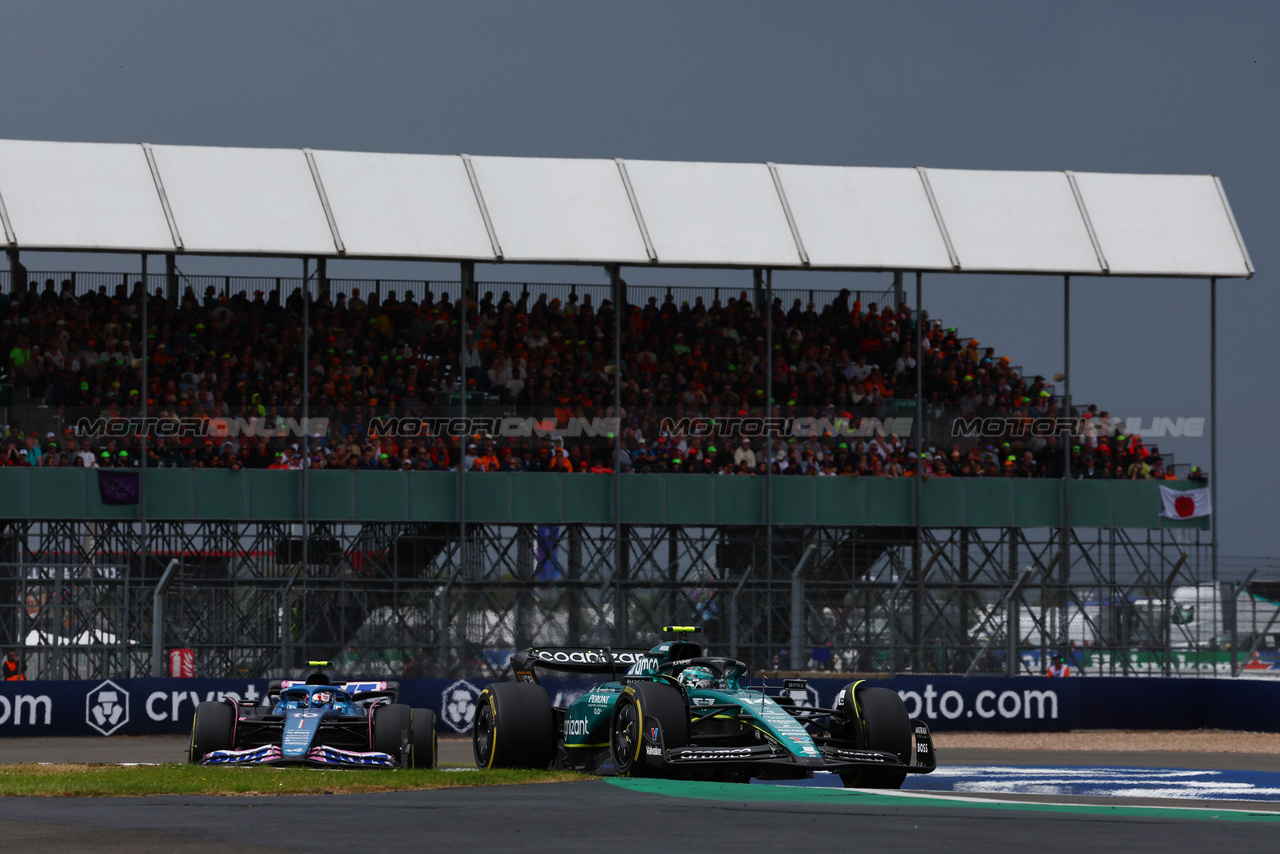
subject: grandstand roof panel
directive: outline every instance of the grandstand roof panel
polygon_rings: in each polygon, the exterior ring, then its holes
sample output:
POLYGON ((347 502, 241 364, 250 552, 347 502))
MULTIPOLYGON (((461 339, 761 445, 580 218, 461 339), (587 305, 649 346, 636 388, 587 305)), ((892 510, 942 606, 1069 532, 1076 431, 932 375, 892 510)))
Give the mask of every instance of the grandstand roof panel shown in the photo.
POLYGON ((352 256, 457 259, 492 261, 496 259, 463 161, 456 156, 314 151, 313 156, 347 254, 352 256))
POLYGON ((1112 275, 1195 276, 1249 276, 1253 271, 1215 176, 1076 173, 1075 178, 1112 275))
POLYGON ((954 269, 920 177, 916 169, 816 166, 777 164, 778 173, 812 267, 876 269, 949 270, 954 269))
POLYGON ((1219 277, 1249 276, 1254 272, 1219 181, 1212 176, 892 169, 752 164, 437 156, 293 150, 0 141, 0 238, 17 249, 376 258, 731 267, 827 268, 1219 277))
POLYGON ((626 167, 659 261, 663 264, 757 267, 797 267, 801 265, 797 247, 767 165, 761 164, 704 163, 627 160, 626 167))
POLYGON ((18 247, 57 250, 116 250, 174 252, 174 244, 143 149, 138 145, 70 143, 0 140, 0 194, 18 247))
POLYGON ((338 253, 304 152, 294 149, 251 149, 155 145, 152 150, 186 251, 194 253, 257 255, 333 256, 338 253))
POLYGON ((646 264, 650 261, 616 161, 608 160, 490 157, 471 158, 505 261, 620 263, 646 264))
POLYGON ((1100 274, 1103 270, 1065 172, 1040 172, 927 169, 927 175, 962 271, 1014 272, 1052 270, 1064 273, 1100 274))

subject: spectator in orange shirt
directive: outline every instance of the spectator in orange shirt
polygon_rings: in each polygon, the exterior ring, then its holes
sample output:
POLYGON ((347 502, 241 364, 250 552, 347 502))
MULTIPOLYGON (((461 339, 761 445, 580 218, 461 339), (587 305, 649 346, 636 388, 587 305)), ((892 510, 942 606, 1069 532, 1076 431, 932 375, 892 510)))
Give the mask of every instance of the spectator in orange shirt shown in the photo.
POLYGON ((567 473, 572 473, 574 469, 563 446, 558 446, 552 449, 551 456, 551 460, 547 470, 552 472, 567 473))
POLYGON ((499 461, 494 451, 492 443, 487 443, 482 455, 476 458, 472 466, 472 471, 481 471, 490 472, 499 470, 499 461))

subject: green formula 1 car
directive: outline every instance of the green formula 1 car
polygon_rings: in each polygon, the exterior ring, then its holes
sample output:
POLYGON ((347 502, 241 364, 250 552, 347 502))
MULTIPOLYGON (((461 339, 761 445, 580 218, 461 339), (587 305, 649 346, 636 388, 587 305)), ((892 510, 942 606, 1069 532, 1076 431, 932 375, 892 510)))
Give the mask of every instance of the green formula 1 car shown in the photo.
MULTIPOLYGON (((937 767, 930 732, 924 721, 911 719, 896 692, 858 680, 841 689, 833 709, 796 706, 789 692, 806 687, 803 680, 784 680, 777 695, 741 685, 747 665, 732 659, 705 656, 698 642, 666 641, 648 650, 627 649, 537 648, 513 655, 512 668, 517 681, 491 683, 478 696, 473 726, 473 744, 477 767, 552 767, 623 776, 647 776, 744 782, 750 779, 803 779, 820 770, 838 773, 847 787, 899 789, 907 773, 929 773, 937 767), (613 673, 613 680, 596 685, 564 708, 554 708, 545 688, 538 683, 536 668, 572 673, 613 673)), ((698 631, 687 626, 672 631, 698 631)))

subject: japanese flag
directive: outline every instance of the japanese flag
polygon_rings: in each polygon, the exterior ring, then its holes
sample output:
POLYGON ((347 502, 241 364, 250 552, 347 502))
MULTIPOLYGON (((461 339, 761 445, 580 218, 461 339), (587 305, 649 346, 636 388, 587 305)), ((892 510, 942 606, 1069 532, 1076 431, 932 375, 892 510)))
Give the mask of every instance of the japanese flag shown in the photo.
POLYGON ((1210 499, 1210 490, 1206 488, 1181 491, 1172 489, 1164 486, 1160 486, 1162 505, 1161 516, 1176 519, 1187 519, 1211 515, 1212 511, 1210 499))

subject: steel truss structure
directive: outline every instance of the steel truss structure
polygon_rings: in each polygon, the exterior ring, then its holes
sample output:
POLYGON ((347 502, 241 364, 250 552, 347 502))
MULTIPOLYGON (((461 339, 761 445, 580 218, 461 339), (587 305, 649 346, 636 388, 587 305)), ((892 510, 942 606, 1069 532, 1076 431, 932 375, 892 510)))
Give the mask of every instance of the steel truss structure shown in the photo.
POLYGON ((1136 651, 1172 666, 1174 650, 1191 646, 1164 609, 1141 604, 1169 600, 1172 588, 1208 581, 1208 548, 1193 531, 1113 529, 922 528, 887 527, 521 525, 469 526, 464 540, 454 524, 310 524, 304 567, 301 524, 284 522, 148 523, 41 520, 6 523, 2 541, 0 635, 6 645, 26 645, 30 677, 80 680, 152 674, 153 595, 166 566, 176 559, 176 575, 163 594, 162 646, 194 649, 197 675, 254 677, 297 672, 311 659, 335 659, 345 672, 416 676, 497 674, 509 650, 534 645, 636 646, 655 642, 663 624, 702 624, 711 649, 746 660, 754 669, 927 673, 1035 673, 1047 656, 1076 645, 1091 648, 1093 673, 1131 674, 1136 651))

